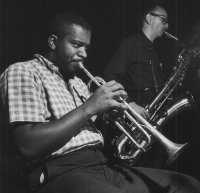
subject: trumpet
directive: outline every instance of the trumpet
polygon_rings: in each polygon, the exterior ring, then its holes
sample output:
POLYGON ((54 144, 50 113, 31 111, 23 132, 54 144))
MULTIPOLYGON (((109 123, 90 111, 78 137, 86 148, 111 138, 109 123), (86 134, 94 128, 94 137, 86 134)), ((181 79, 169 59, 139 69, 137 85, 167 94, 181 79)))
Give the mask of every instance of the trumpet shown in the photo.
MULTIPOLYGON (((157 130, 155 126, 152 125, 138 113, 121 97, 119 97, 119 101, 124 104, 127 108, 127 110, 124 110, 123 113, 122 117, 117 119, 110 118, 110 116, 106 114, 106 118, 121 130, 125 136, 129 139, 131 143, 130 147, 135 146, 133 147, 137 149, 136 155, 137 154, 141 152, 146 152, 151 144, 152 140, 152 135, 164 148, 168 156, 168 159, 166 163, 168 165, 175 161, 177 157, 181 154, 183 150, 187 147, 188 143, 182 144, 177 144, 171 141, 163 135, 157 130), (140 140, 138 140, 138 132, 140 136, 141 134, 140 140)), ((96 86, 100 87, 101 85, 106 83, 102 78, 100 83, 97 78, 92 75, 83 65, 82 63, 79 63, 79 68, 83 70, 86 74, 96 85, 96 86)), ((124 159, 129 155, 120 155, 122 151, 121 150, 119 145, 118 150, 118 154, 119 158, 124 159)))

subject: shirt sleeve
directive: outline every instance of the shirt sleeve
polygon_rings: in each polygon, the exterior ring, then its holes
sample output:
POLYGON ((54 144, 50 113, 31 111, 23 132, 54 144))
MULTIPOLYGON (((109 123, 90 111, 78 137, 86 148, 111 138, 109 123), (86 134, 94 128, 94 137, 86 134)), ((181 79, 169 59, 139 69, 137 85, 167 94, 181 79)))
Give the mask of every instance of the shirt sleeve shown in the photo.
POLYGON ((25 122, 23 121, 34 122, 44 122, 45 120, 45 104, 41 96, 41 85, 39 77, 35 74, 33 69, 30 69, 30 66, 22 65, 14 65, 7 71, 8 75, 7 74, 8 80, 8 86, 7 90, 8 96, 8 102, 9 120, 12 124, 12 122, 20 121, 25 122))

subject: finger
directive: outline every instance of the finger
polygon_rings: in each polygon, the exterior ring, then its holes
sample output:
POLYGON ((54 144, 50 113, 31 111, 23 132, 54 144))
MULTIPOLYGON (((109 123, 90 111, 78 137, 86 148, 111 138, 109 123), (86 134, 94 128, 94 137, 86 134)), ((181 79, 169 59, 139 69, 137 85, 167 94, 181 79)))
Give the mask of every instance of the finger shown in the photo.
POLYGON ((149 119, 150 117, 149 113, 144 109, 144 113, 146 117, 146 119, 149 119))
POLYGON ((108 81, 107 86, 113 89, 114 90, 120 90, 118 89, 124 90, 124 87, 119 83, 113 80, 109 82, 108 81))
POLYGON ((113 85, 108 88, 111 92, 119 91, 120 90, 124 91, 124 87, 120 84, 116 83, 118 84, 113 85))
POLYGON ((108 86, 111 86, 117 83, 115 80, 112 80, 106 83, 108 86))
POLYGON ((111 97, 116 100, 117 99, 120 97, 124 98, 127 97, 127 93, 123 90, 116 90, 118 91, 111 92, 111 97))
POLYGON ((145 111, 144 112, 143 110, 142 115, 147 121, 149 118, 149 114, 145 111))
POLYGON ((124 103, 120 103, 115 100, 113 100, 112 107, 114 107, 124 110, 128 109, 127 108, 127 107, 124 103))
POLYGON ((150 114, 149 113, 145 111, 145 115, 146 115, 148 121, 150 118, 150 114))
POLYGON ((145 113, 142 113, 142 117, 145 119, 147 119, 147 117, 145 113))

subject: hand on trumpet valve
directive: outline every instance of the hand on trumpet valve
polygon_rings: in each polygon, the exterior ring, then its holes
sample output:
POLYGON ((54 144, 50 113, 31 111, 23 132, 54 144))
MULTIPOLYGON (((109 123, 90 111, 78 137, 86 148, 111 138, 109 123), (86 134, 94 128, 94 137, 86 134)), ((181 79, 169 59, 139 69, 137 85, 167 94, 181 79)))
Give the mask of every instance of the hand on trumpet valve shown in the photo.
POLYGON ((89 110, 89 114, 92 115, 90 116, 103 113, 109 110, 110 109, 116 108, 117 109, 127 109, 126 105, 122 102, 115 99, 123 98, 127 96, 127 94, 124 90, 124 87, 120 84, 115 81, 110 81, 100 86, 94 93, 87 101, 86 100, 85 106, 86 104, 89 110))

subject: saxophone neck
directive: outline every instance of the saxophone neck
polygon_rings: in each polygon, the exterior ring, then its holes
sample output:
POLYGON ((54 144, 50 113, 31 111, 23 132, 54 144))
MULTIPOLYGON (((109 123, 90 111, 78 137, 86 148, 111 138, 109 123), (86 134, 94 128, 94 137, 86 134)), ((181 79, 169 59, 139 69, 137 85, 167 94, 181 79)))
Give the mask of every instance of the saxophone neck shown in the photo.
POLYGON ((179 41, 179 39, 171 34, 165 31, 164 30, 164 34, 169 38, 171 38, 177 41, 179 41))

